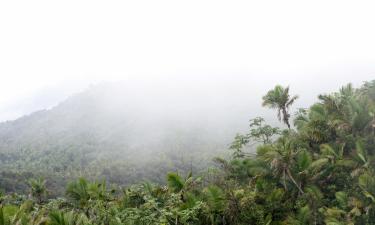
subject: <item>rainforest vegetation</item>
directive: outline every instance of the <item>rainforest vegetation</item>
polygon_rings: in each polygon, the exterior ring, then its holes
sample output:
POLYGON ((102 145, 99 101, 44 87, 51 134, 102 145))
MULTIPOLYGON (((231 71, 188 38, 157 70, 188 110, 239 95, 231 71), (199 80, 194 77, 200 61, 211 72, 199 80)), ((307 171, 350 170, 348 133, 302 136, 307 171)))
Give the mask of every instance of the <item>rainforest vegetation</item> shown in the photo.
MULTIPOLYGON (((177 96, 169 98, 170 92, 160 91, 156 87, 150 90, 141 85, 134 87, 123 82, 99 84, 72 96, 51 109, 39 111, 15 120, 0 123, 0 187, 6 192, 28 193, 27 179, 43 177, 49 190, 49 196, 56 197, 64 194, 66 185, 68 181, 84 177, 90 180, 104 179, 111 184, 130 185, 146 180, 155 183, 161 183, 165 181, 165 173, 172 171, 178 171, 184 173, 191 171, 195 174, 213 165, 212 158, 227 153, 227 148, 238 128, 230 124, 233 118, 239 118, 229 114, 225 116, 212 115, 214 110, 204 109, 202 97, 193 103, 186 101, 188 106, 184 106, 181 101, 187 99, 186 94, 173 92, 177 96), (211 120, 206 119, 206 114, 210 114, 211 120), (189 108, 189 114, 185 113, 185 108, 189 108)), ((247 124, 238 119, 238 123, 245 129, 247 124)), ((244 113, 244 122, 247 118, 244 113)))
MULTIPOLYGON (((275 110, 275 115, 284 126, 277 127, 269 126, 261 116, 250 120, 248 132, 236 135, 228 150, 231 154, 230 158, 215 157, 211 166, 203 172, 173 169, 164 176, 165 183, 144 182, 134 185, 123 186, 90 177, 82 177, 69 181, 60 197, 54 197, 49 194, 55 186, 48 185, 49 177, 36 177, 28 179, 26 169, 24 177, 10 176, 14 179, 24 179, 23 184, 28 194, 6 191, 1 196, 0 225, 18 224, 23 225, 118 225, 181 224, 204 225, 236 225, 261 224, 266 225, 289 224, 301 225, 306 224, 375 224, 375 81, 369 81, 357 89, 348 84, 335 93, 319 95, 316 103, 307 108, 293 110, 293 103, 298 99, 298 95, 293 95, 288 87, 277 86, 263 96, 263 106, 275 110)), ((66 172, 62 165, 53 169, 66 172)), ((66 161, 72 161, 76 158, 71 154, 66 161)))

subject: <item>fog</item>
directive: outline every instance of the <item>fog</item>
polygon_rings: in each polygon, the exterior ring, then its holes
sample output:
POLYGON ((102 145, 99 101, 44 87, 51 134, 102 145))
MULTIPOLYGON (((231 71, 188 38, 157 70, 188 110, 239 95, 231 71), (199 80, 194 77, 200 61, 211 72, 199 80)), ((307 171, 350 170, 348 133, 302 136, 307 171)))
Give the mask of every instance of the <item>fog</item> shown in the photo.
MULTIPOLYGON (((248 132, 250 119, 259 116, 264 117, 269 124, 279 127, 286 127, 277 120, 276 111, 262 107, 262 96, 277 84, 289 85, 291 94, 301 96, 292 107, 291 113, 301 107, 306 108, 317 100, 318 94, 331 92, 350 82, 358 87, 364 81, 373 79, 371 67, 349 67, 343 64, 339 67, 313 68, 296 71, 283 71, 272 73, 256 71, 230 73, 226 71, 216 73, 197 71, 181 71, 177 74, 150 76, 125 76, 112 79, 92 80, 88 78, 77 82, 73 80, 62 82, 36 90, 34 94, 28 95, 2 107, 2 120, 17 120, 0 123, 0 152, 3 160, 2 169, 8 171, 16 168, 21 171, 31 171, 42 174, 53 171, 53 182, 61 184, 58 192, 62 191, 65 177, 85 176, 94 179, 102 176, 112 183, 123 184, 134 184, 144 179, 163 183, 165 174, 169 171, 185 171, 192 170, 196 173, 203 171, 213 164, 212 158, 219 156, 228 157, 231 153, 228 149, 236 134, 248 132)), ((246 152, 254 152, 254 147, 250 145, 246 152)))
MULTIPOLYGON (((56 1, 40 0, 33 1, 21 0, 0 2, 0 195, 4 186, 5 193, 29 193, 27 180, 31 178, 45 178, 53 196, 63 196, 67 182, 84 176, 90 181, 104 179, 110 184, 125 186, 145 181, 161 184, 166 183, 166 174, 172 171, 185 176, 189 172, 213 181, 206 184, 222 184, 225 189, 238 183, 247 185, 223 192, 228 197, 238 192, 238 205, 254 206, 253 202, 242 204, 248 193, 259 193, 251 187, 258 184, 257 179, 269 178, 269 171, 276 178, 282 173, 274 165, 282 165, 283 177, 278 185, 275 178, 263 188, 274 187, 277 192, 263 192, 257 197, 274 196, 285 188, 285 196, 281 199, 294 199, 297 205, 302 206, 299 197, 305 198, 300 189, 310 187, 302 181, 313 181, 313 187, 327 186, 322 192, 332 204, 319 206, 318 213, 326 215, 320 209, 338 209, 335 201, 330 201, 338 194, 363 189, 361 185, 348 189, 332 188, 331 180, 339 185, 346 184, 347 179, 331 178, 344 173, 328 174, 329 171, 341 171, 354 178, 350 170, 328 166, 326 172, 319 172, 321 179, 309 172, 293 162, 312 163, 321 160, 333 161, 320 148, 329 144, 335 149, 343 142, 340 158, 353 157, 355 148, 358 154, 355 172, 364 161, 375 157, 363 153, 373 148, 373 101, 355 93, 352 98, 339 98, 342 113, 331 112, 330 104, 323 109, 318 120, 309 118, 301 129, 292 129, 281 134, 278 129, 272 129, 274 145, 266 151, 278 151, 280 143, 288 161, 276 163, 253 156, 256 149, 256 138, 249 138, 250 144, 234 152, 230 147, 238 133, 249 134, 249 119, 261 116, 273 127, 286 128, 277 118, 277 111, 262 107, 262 96, 277 85, 290 86, 290 94, 300 96, 290 109, 292 118, 297 108, 307 108, 317 101, 317 95, 333 92, 349 82, 358 88, 366 81, 375 80, 375 30, 373 26, 375 18, 373 1, 312 1, 287 0, 245 1, 196 0, 186 1, 164 0, 113 1, 75 0, 56 1), (268 175, 253 174, 252 166, 263 167, 268 175), (285 173, 291 178, 287 188, 285 173), (244 180, 231 180, 246 174, 244 180), (299 184, 291 177, 295 174, 299 184)), ((298 209, 294 206, 284 218, 293 218, 298 209)), ((181 177, 186 189, 197 184, 181 177)), ((262 220, 266 223, 272 213, 265 211, 262 220)), ((368 208, 364 203, 360 215, 374 215, 363 211, 368 208)), ((201 203, 204 215, 207 207, 203 196, 201 203)), ((167 192, 177 201, 177 192, 172 193, 168 187, 167 192)), ((263 216, 263 211, 255 205, 255 213, 263 216)), ((362 168, 373 165, 368 160, 362 168)), ((42 210, 41 219, 49 212, 42 210)), ((185 211, 193 215, 199 211, 185 211)), ((288 113, 283 112, 287 123, 288 113)), ((210 212, 226 212, 215 209, 210 212)), ((282 205, 291 205, 289 200, 282 205)), ((46 207, 31 207, 39 210, 46 207)), ((240 224, 254 224, 247 221, 240 224)), ((72 208, 73 213, 80 211, 72 208)), ((272 207, 280 205, 278 201, 272 207)))
POLYGON ((54 106, 71 95, 85 90, 89 86, 109 81, 114 82, 125 80, 131 86, 141 92, 156 89, 170 90, 168 96, 177 94, 187 98, 186 107, 192 102, 199 105, 212 104, 233 104, 231 110, 247 110, 256 113, 258 104, 259 97, 276 84, 291 85, 292 91, 302 96, 295 106, 305 106, 313 101, 318 93, 331 91, 348 82, 358 85, 363 81, 373 79, 374 73, 375 31, 371 28, 375 19, 372 0, 358 3, 338 1, 315 1, 311 3, 296 1, 272 1, 260 2, 238 1, 231 3, 223 1, 191 1, 187 2, 165 1, 140 1, 134 2, 114 1, 110 4, 98 1, 65 1, 60 3, 47 1, 4 1, 0 3, 0 121, 11 120, 34 111, 54 106))
POLYGON ((12 102, 1 106, 0 121, 12 120, 39 110, 52 108, 69 97, 96 86, 115 84, 122 92, 115 92, 106 97, 106 103, 110 104, 111 96, 117 102, 120 98, 123 104, 138 105, 139 113, 154 111, 153 113, 177 116, 183 118, 212 117, 219 116, 242 115, 243 120, 264 114, 271 118, 274 111, 261 108, 261 97, 270 89, 277 84, 290 86, 292 93, 300 96, 294 108, 307 107, 315 101, 318 94, 331 92, 348 83, 352 83, 357 87, 364 81, 375 79, 375 70, 369 66, 347 68, 344 64, 340 68, 334 67, 301 71, 297 72, 304 75, 286 74, 284 70, 277 74, 268 74, 263 72, 233 73, 221 73, 211 74, 207 73, 182 71, 178 74, 170 75, 146 76, 125 76, 117 80, 111 79, 98 81, 89 79, 77 81, 67 81, 44 87, 14 99, 10 98, 12 102))

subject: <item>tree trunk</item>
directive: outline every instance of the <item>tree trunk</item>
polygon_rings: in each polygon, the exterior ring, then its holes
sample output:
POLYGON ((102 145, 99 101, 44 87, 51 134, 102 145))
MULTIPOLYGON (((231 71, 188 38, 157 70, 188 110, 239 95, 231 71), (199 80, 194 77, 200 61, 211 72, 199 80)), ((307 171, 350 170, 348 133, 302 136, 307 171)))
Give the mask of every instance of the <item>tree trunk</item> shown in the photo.
POLYGON ((289 117, 290 117, 286 109, 284 108, 282 110, 284 124, 285 123, 290 131, 291 127, 289 121, 289 117))
POLYGON ((283 184, 285 191, 287 191, 286 178, 286 171, 284 168, 283 173, 283 184))
POLYGON ((289 169, 286 169, 286 171, 288 175, 288 176, 292 181, 298 189, 301 194, 305 194, 304 193, 300 186, 293 177, 289 169))

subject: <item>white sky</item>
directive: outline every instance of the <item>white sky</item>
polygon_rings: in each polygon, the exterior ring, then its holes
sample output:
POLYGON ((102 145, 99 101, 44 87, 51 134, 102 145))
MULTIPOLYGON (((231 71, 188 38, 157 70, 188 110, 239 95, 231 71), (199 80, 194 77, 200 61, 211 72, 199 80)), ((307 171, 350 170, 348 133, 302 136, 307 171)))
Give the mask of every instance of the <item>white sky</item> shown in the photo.
MULTIPOLYGON (((335 87, 349 81, 359 83, 365 79, 375 78, 375 1, 346 1, 340 0, 326 1, 248 1, 193 1, 154 1, 93 1, 68 0, 60 1, 29 1, 5 0, 0 3, 0 120, 12 119, 41 107, 47 107, 76 91, 102 80, 120 80, 126 77, 142 76, 157 80, 159 75, 182 76, 197 74, 204 76, 211 76, 214 82, 216 74, 231 76, 235 82, 237 74, 250 76, 273 84, 278 81, 286 83, 299 84, 307 80, 318 83, 326 79, 335 87), (40 104, 34 104, 35 98, 43 98, 40 104)), ((305 86, 299 89, 312 88, 305 86)))

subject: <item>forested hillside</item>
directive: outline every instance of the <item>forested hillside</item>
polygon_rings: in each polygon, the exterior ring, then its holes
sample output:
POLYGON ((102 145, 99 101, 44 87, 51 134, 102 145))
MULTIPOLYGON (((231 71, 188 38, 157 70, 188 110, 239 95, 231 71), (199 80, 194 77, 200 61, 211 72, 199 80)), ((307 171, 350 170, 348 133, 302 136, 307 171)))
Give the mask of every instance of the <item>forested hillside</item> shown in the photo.
POLYGON ((225 152, 231 139, 237 131, 238 126, 234 125, 237 117, 230 114, 226 116, 214 109, 206 109, 211 105, 202 101, 194 103, 182 93, 173 89, 173 95, 166 90, 158 90, 145 87, 142 91, 129 85, 109 83, 103 83, 73 96, 51 109, 37 112, 14 121, 5 122, 0 124, 0 172, 2 176, 0 186, 7 192, 27 192, 27 187, 23 181, 29 177, 43 177, 48 178, 48 185, 51 189, 50 194, 63 194, 65 185, 68 180, 83 176, 94 179, 105 179, 111 183, 122 184, 131 184, 146 180, 154 182, 164 182, 164 175, 169 171, 179 171, 186 172, 192 170, 198 173, 213 164, 211 160, 214 156, 225 152))
POLYGON ((185 174, 175 169, 165 175, 166 185, 161 185, 146 182, 135 185, 117 187, 103 181, 82 178, 70 181, 65 190, 65 195, 52 199, 48 197, 48 178, 24 180, 29 190, 30 196, 15 194, 1 196, 0 225, 17 224, 75 225, 164 224, 176 224, 216 225, 232 224, 236 225, 255 224, 273 225, 282 224, 327 224, 331 225, 350 224, 375 224, 375 81, 370 81, 357 89, 348 84, 335 93, 320 95, 316 103, 308 108, 292 112, 291 106, 299 97, 292 94, 288 87, 277 86, 263 96, 263 106, 275 110, 275 116, 289 128, 285 129, 269 126, 260 116, 251 120, 248 132, 236 136, 230 146, 231 158, 227 160, 218 156, 214 159, 215 165, 202 174, 190 173, 185 174), (245 150, 250 146, 256 147, 256 153, 245 150))

